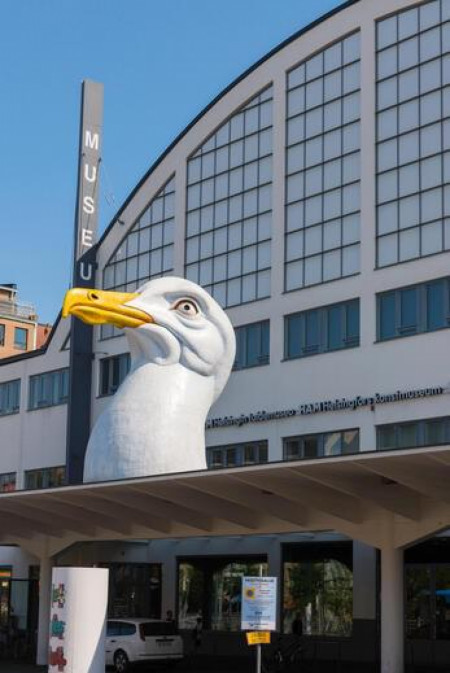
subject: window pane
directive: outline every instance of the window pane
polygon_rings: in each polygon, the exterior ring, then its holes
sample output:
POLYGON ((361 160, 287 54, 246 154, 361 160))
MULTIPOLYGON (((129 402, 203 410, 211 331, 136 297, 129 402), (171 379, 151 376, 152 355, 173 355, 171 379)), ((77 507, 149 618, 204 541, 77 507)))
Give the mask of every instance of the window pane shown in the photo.
POLYGON ((448 422, 444 419, 438 419, 434 420, 425 422, 425 445, 430 446, 442 444, 447 441, 446 430, 448 426, 448 422))
POLYGON ((301 332, 302 320, 300 316, 291 316, 286 319, 287 334, 286 355, 288 357, 298 357, 301 353, 301 332))
POLYGON ((450 592, 450 564, 436 565, 436 579, 435 602, 436 639, 448 639, 450 635, 450 612, 448 607, 450 592))
POLYGON ((350 430, 352 431, 347 431, 342 434, 342 454, 351 454, 359 452, 359 430, 350 430))
POLYGON ((430 587, 431 583, 430 572, 430 567, 425 566, 421 567, 410 567, 405 564, 405 588, 406 610, 405 608, 406 633, 409 638, 420 639, 430 639, 431 635, 431 612, 430 608, 431 594, 430 587))
POLYGON ((398 441, 397 448, 406 448, 413 447, 418 445, 418 440, 417 436, 418 432, 418 423, 408 423, 410 424, 398 425, 398 441))
POLYGON ((328 320, 328 349, 331 350, 341 348, 343 344, 342 325, 342 311, 340 306, 329 309, 327 314, 328 320))
POLYGON ((359 300, 357 301, 349 303, 346 308, 346 345, 352 345, 359 344, 359 300))
POLYGON ((400 327, 400 331, 415 331, 417 328, 417 290, 413 288, 411 289, 403 290, 400 294, 401 310, 400 327))
POLYGON ((27 350, 27 342, 28 330, 23 328, 16 327, 14 330, 14 347, 21 350, 27 350))
POLYGON ((446 284, 442 280, 427 285, 426 289, 427 295, 427 330, 433 330, 446 326, 445 303, 444 297, 446 284))
POLYGON ((304 437, 302 442, 303 446, 303 456, 305 459, 310 458, 317 458, 320 454, 319 446, 320 442, 320 436, 318 435, 312 436, 308 436, 304 437))
POLYGON ((319 349, 319 311, 311 311, 306 314, 305 319, 305 343, 304 352, 317 352, 319 349))
POLYGON ((386 339, 394 337, 396 333, 395 304, 395 294, 393 293, 386 295, 382 295, 379 299, 379 315, 380 325, 379 329, 380 339, 386 339))
POLYGON ((329 433, 324 435, 324 456, 340 455, 342 452, 342 436, 340 432, 336 432, 334 433, 329 433))

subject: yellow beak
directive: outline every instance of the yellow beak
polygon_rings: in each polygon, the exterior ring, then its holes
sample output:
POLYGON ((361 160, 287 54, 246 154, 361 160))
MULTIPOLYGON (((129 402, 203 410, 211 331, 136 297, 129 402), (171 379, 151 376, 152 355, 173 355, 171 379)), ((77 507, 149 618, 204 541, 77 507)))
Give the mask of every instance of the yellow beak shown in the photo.
POLYGON ((120 328, 127 327, 138 327, 146 323, 154 323, 153 316, 137 308, 127 305, 127 303, 139 296, 139 293, 109 292, 95 289, 73 288, 67 292, 63 303, 62 316, 64 318, 71 314, 90 324, 99 324, 110 323, 120 328))

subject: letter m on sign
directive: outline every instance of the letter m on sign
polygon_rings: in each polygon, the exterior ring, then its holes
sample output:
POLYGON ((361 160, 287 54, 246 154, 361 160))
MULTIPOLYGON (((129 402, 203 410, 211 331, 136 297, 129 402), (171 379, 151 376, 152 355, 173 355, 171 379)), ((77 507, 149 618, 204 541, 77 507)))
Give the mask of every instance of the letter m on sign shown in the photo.
POLYGON ((99 146, 99 135, 98 133, 94 133, 92 134, 90 130, 86 130, 85 133, 85 146, 91 149, 97 150, 98 152, 99 146))

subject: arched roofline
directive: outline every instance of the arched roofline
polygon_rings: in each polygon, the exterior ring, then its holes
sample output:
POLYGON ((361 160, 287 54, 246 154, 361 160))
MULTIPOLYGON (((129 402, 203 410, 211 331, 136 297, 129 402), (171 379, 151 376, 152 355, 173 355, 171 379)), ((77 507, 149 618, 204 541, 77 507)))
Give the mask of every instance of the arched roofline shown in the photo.
MULTIPOLYGON (((149 177, 188 132, 228 93, 255 70, 277 53, 306 33, 345 9, 361 1, 359 0, 349 0, 336 7, 299 30, 272 49, 235 79, 216 96, 192 120, 176 137, 159 156, 139 181, 116 212, 95 246, 97 250, 110 232, 123 212, 149 177)), ((46 343, 42 348, 6 358, 0 360, 0 366, 45 354, 52 340, 61 317, 61 313, 59 313, 46 343)))
POLYGON ((200 120, 211 109, 228 93, 236 86, 254 71, 273 56, 300 37, 340 12, 353 5, 361 1, 359 0, 347 0, 347 1, 318 18, 289 37, 271 50, 246 70, 234 80, 224 89, 206 106, 193 119, 178 135, 159 156, 139 181, 120 207, 116 212, 97 243, 96 248, 100 246, 124 211, 139 190, 153 172, 162 162, 165 158, 176 146, 180 141, 200 120))

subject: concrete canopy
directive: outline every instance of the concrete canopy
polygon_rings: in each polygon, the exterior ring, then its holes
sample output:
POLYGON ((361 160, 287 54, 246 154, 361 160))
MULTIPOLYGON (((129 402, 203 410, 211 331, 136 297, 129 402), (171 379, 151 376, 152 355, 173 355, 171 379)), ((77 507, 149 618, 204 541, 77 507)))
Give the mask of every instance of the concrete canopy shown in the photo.
POLYGON ((401 548, 450 525, 450 446, 443 446, 386 452, 371 452, 321 459, 294 461, 211 471, 175 474, 121 481, 0 494, 0 543, 18 544, 32 551, 41 549, 43 541, 51 555, 77 541, 100 539, 148 539, 239 534, 259 534, 332 529, 376 547, 401 548))

